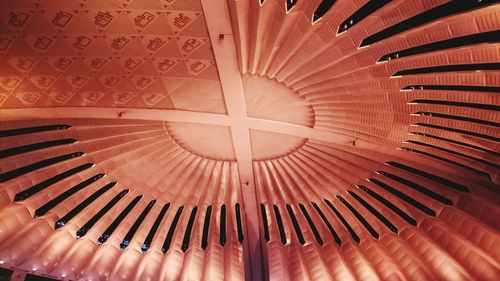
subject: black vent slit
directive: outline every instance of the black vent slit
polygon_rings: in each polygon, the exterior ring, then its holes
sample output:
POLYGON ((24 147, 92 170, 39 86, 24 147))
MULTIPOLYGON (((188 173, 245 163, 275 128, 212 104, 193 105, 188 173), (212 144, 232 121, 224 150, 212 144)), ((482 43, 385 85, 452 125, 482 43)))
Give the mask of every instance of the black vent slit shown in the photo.
POLYGON ((299 203, 299 208, 300 208, 309 225, 318 244, 323 245, 323 240, 316 227, 313 221, 304 205, 300 204, 299 203))
POLYGON ((369 181, 370 181, 382 188, 391 193, 402 200, 420 210, 428 215, 435 217, 436 215, 435 211, 423 204, 411 197, 390 186, 387 184, 376 179, 370 178, 369 181))
POLYGON ((86 153, 82 152, 75 152, 47 159, 22 167, 0 174, 0 183, 5 182, 12 179, 34 171, 55 164, 74 158, 83 156, 86 153))
POLYGON ((157 200, 151 200, 136 220, 125 236, 120 245, 121 249, 125 249, 127 247, 142 223, 151 210, 155 204, 157 200))
POLYGON ((384 163, 386 164, 417 175, 446 186, 453 189, 464 192, 469 192, 469 189, 465 186, 455 182, 436 175, 408 166, 398 162, 391 161, 384 163))
POLYGON ((35 217, 39 217, 42 216, 50 210, 74 194, 88 186, 93 183, 97 181, 105 176, 105 174, 98 174, 94 176, 93 176, 67 190, 48 202, 39 208, 35 211, 35 217))
POLYGON ((398 229, 383 215, 378 211, 362 198, 354 192, 350 191, 347 192, 353 197, 362 205, 367 209, 385 225, 390 230, 395 233, 398 233, 398 229))
POLYGON ((430 197, 444 204, 448 205, 452 205, 452 201, 448 198, 437 193, 425 187, 413 182, 406 179, 390 173, 382 171, 378 171, 377 173, 389 178, 402 184, 430 197))
POLYGON ((455 144, 461 146, 467 147, 476 150, 488 153, 496 156, 500 156, 499 152, 494 151, 481 147, 458 141, 446 138, 433 135, 425 133, 417 132, 409 132, 410 135, 416 135, 441 141, 455 144))
POLYGON ((235 207, 235 211, 237 228, 238 240, 241 244, 242 243, 244 239, 243 226, 242 221, 240 204, 236 202, 235 207))
POLYGON ((220 226, 219 224, 220 230, 220 234, 219 241, 222 246, 225 246, 226 242, 226 205, 222 205, 220 211, 220 226))
MULTIPOLYGON (((452 1, 428 10, 422 13, 407 19, 372 35, 366 38, 361 42, 360 47, 376 43, 392 36, 439 19, 445 17, 461 13, 464 13, 474 9, 480 8, 498 1, 499 0, 483 0, 479 1, 475 0, 462 0, 458 1, 452 1)), ((373 3, 378 1, 369 1, 373 3)))
POLYGON ((144 252, 148 251, 159 227, 162 221, 170 206, 170 203, 165 203, 157 217, 150 230, 143 243, 141 247, 142 252, 144 252))
POLYGON ((367 3, 355 12, 348 18, 339 25, 337 33, 339 34, 346 31, 370 15, 378 10, 391 1, 392 0, 376 0, 374 1, 372 0, 367 2, 367 3))
POLYGON ((456 133, 463 134, 488 140, 494 141, 496 142, 500 142, 500 138, 483 134, 478 133, 454 128, 441 126, 437 125, 422 123, 415 123, 415 125, 429 128, 452 132, 456 133))
POLYGON ((354 215, 363 225, 370 233, 375 239, 379 239, 379 235, 378 233, 368 222, 349 202, 342 197, 338 195, 337 196, 337 197, 354 215))
POLYGON ((189 218, 184 235, 181 248, 183 252, 186 252, 187 251, 189 247, 191 234, 193 229, 193 225, 195 220, 198 209, 198 208, 196 205, 192 210, 192 211, 189 218))
POLYGON ((85 170, 94 166, 94 163, 87 163, 68 170, 46 180, 37 184, 33 185, 32 187, 25 190, 15 195, 14 201, 19 201, 24 200, 37 193, 45 189, 54 184, 85 170))
POLYGON ((299 243, 303 245, 305 244, 305 240, 303 236, 302 231, 298 222, 297 218, 296 218, 294 213, 293 210, 290 205, 286 204, 286 208, 292 222, 292 224, 296 233, 299 243))
MULTIPOLYGON (((323 17, 331 8, 334 4, 335 4, 336 0, 322 0, 322 1, 318 6, 313 15, 312 19, 313 23, 317 21, 323 17)), ((286 0, 288 1, 290 0, 286 0)))
POLYGON ((286 0, 286 10, 287 12, 291 10, 294 7, 298 0, 286 0))
POLYGON ((270 239, 269 230, 268 220, 267 213, 265 205, 261 203, 260 206, 262 221, 264 233, 264 237, 267 243, 270 239))
POLYGON ((418 99, 410 101, 410 104, 414 103, 415 104, 425 104, 440 105, 449 106, 466 107, 476 109, 478 109, 496 111, 500 111, 500 106, 495 105, 491 104, 483 104, 473 103, 459 102, 443 100, 433 100, 421 99, 418 99))
POLYGON ((408 85, 401 90, 404 91, 416 91, 421 90, 444 91, 458 91, 477 92, 500 93, 500 87, 490 86, 483 86, 463 85, 408 85))
POLYGON ((287 240, 285 231, 281 215, 278 206, 274 205, 273 204, 273 208, 278 226, 279 233, 280 235, 280 239, 282 244, 285 245, 287 244, 287 240))
POLYGON ((312 202, 312 204, 315 209, 320 216, 327 227, 332 235, 336 243, 340 246, 342 243, 341 239, 340 238, 336 232, 331 224, 326 217, 323 212, 315 202, 312 202))
POLYGON ((409 143, 426 147, 438 150, 452 154, 474 161, 479 162, 497 169, 500 169, 500 165, 495 164, 488 161, 471 156, 452 150, 433 145, 418 141, 411 140, 407 140, 406 143, 409 143))
POLYGON ((10 149, 0 150, 0 159, 16 155, 27 153, 38 150, 57 146, 75 143, 78 140, 69 138, 67 139, 54 140, 43 142, 30 144, 11 148, 10 149))
POLYGON ((166 236, 162 247, 162 252, 165 254, 168 250, 170 247, 173 237, 176 228, 183 211, 184 207, 185 206, 180 206, 177 211, 166 236))
POLYGON ((207 250, 206 249, 208 245, 208 241, 210 226, 211 216, 212 210, 212 206, 208 206, 206 210, 206 214, 205 216, 203 230, 201 246, 203 250, 207 250))
POLYGON ((468 35, 431 43, 418 46, 390 53, 382 56, 379 60, 379 62, 392 60, 404 57, 417 55, 435 51, 443 50, 447 49, 460 47, 473 45, 485 43, 495 43, 500 42, 500 30, 493 31, 468 35))
POLYGON ((111 200, 98 212, 83 226, 76 232, 76 238, 78 239, 86 235, 89 230, 97 223, 99 219, 103 217, 109 210, 115 206, 117 202, 121 200, 129 191, 130 190, 123 190, 118 194, 111 200))
POLYGON ((108 227, 99 238, 98 241, 99 244, 102 244, 106 242, 116 229, 126 217, 130 212, 137 204, 141 199, 143 196, 141 195, 137 195, 127 206, 115 219, 108 227))
POLYGON ((360 185, 356 186, 365 192, 375 199, 380 202, 411 225, 416 226, 417 224, 416 220, 405 212, 386 199, 385 198, 374 191, 364 186, 360 185))
POLYGON ((56 125, 39 126, 33 127, 21 128, 6 130, 0 130, 0 138, 3 137, 7 137, 21 135, 36 133, 49 131, 62 130, 67 129, 71 127, 70 125, 62 124, 54 124, 56 125))
POLYGON ((360 239, 359 237, 354 230, 350 225, 345 219, 342 215, 328 199, 324 199, 324 201, 328 206, 336 215, 340 220, 348 231, 352 237, 358 244, 360 243, 360 239))
MULTIPOLYGON (((26 274, 24 281, 56 281, 60 279, 58 279, 46 276, 35 275, 31 274, 26 274)), ((53 277, 55 277, 54 275, 53 277)))
POLYGON ((414 113, 414 115, 433 117, 440 118, 455 120, 462 121, 470 122, 479 124, 484 125, 496 127, 500 127, 500 123, 495 122, 487 120, 480 119, 462 116, 451 115, 439 113, 418 111, 418 112, 414 113))
POLYGON ((500 70, 500 63, 480 63, 478 64, 466 64, 446 65, 427 67, 411 69, 397 71, 392 75, 393 77, 410 75, 427 74, 446 72, 452 72, 475 71, 483 71, 496 70, 500 70))
POLYGON ((64 216, 55 223, 55 227, 56 229, 62 227, 69 221, 77 215, 83 210, 96 200, 102 195, 113 187, 117 184, 117 182, 113 182, 108 184, 107 184, 101 188, 85 199, 85 200, 75 207, 64 216))
POLYGON ((454 161, 446 158, 442 157, 426 152, 417 149, 405 147, 400 147, 400 149, 419 154, 439 160, 448 163, 462 168, 470 171, 487 178, 490 178, 490 174, 487 173, 483 171, 478 170, 469 166, 454 161))

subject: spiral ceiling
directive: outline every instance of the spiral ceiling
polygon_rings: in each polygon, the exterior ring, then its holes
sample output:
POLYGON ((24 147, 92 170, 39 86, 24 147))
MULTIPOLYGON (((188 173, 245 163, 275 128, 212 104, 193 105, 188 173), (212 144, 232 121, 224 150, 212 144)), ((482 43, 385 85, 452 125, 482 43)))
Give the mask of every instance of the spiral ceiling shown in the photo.
POLYGON ((0 0, 0 280, 453 280, 500 280, 500 263, 500 1, 493 0, 53 0, 0 0))

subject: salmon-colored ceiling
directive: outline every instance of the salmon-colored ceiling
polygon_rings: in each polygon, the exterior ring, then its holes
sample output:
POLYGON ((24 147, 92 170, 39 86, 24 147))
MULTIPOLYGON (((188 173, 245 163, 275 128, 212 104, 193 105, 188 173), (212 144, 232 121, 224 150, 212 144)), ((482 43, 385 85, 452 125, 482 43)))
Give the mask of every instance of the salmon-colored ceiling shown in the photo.
POLYGON ((500 114, 500 4, 494 0, 396 0, 392 1, 300 0, 6 0, 0 2, 0 276, 12 275, 13 280, 31 280, 31 275, 67 280, 498 280, 500 275, 499 224, 500 206, 500 114))

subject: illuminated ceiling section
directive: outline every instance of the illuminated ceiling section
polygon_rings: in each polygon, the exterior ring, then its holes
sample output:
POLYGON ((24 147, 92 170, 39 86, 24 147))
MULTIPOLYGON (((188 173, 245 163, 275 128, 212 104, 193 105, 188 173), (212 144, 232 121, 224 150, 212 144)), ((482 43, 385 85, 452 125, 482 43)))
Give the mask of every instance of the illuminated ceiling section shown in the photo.
POLYGON ((500 205, 500 74, 500 4, 496 1, 401 0, 387 1, 309 0, 8 0, 0 2, 0 276, 25 281, 40 276, 60 280, 496 280, 500 274, 500 205))

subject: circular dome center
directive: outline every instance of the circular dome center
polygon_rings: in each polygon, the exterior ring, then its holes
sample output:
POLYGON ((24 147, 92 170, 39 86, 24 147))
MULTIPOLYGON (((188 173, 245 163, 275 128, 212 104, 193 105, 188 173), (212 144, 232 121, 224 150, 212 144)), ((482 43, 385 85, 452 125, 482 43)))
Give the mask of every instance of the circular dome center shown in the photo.
MULTIPOLYGON (((243 89, 245 97, 246 113, 247 117, 276 121, 310 127, 314 126, 314 113, 312 107, 297 93, 279 82, 260 76, 246 74, 242 76, 243 89)), ((167 127, 169 133, 177 143, 192 153, 210 159, 231 161, 236 160, 230 127, 197 124, 177 123, 170 123, 167 127)), ((307 139, 265 131, 251 130, 249 131, 253 160, 261 160, 277 158, 288 154, 299 148, 305 143, 307 139)))

